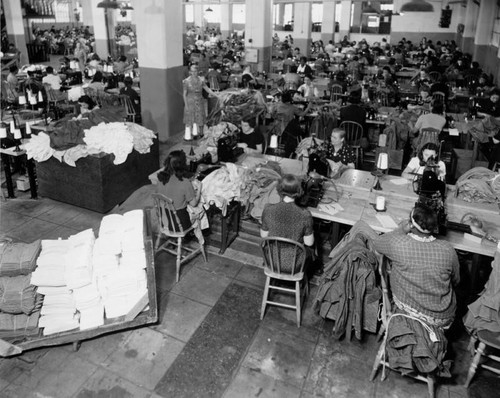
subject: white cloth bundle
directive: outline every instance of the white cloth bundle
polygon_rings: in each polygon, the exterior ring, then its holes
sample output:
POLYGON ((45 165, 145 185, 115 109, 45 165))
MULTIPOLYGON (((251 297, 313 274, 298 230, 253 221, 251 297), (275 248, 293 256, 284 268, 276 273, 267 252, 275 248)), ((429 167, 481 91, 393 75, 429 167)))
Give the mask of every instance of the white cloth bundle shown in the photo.
POLYGON ((128 130, 132 137, 133 141, 133 146, 135 150, 142 154, 150 152, 150 148, 153 144, 153 141, 156 136, 154 132, 144 127, 134 123, 127 122, 126 125, 128 130))
POLYGON ((112 123, 102 123, 89 129, 84 131, 85 133, 84 142, 90 147, 95 148, 103 152, 114 154, 115 158, 113 161, 114 164, 119 164, 124 163, 127 157, 133 150, 133 139, 132 134, 128 131, 127 126, 123 123, 116 122, 112 123))
POLYGON ((146 259, 144 250, 139 250, 137 251, 129 251, 123 252, 120 261, 120 268, 136 267, 140 269, 146 269, 146 259))
POLYGON ((27 152, 28 159, 32 158, 38 162, 42 162, 47 160, 54 155, 55 151, 54 149, 50 147, 50 137, 45 133, 41 132, 37 135, 32 135, 31 139, 25 144, 25 148, 27 152))
POLYGON ((147 289, 142 289, 144 290, 135 293, 121 296, 117 296, 111 297, 104 301, 105 310, 106 318, 109 319, 125 315, 128 313, 147 292, 147 289))

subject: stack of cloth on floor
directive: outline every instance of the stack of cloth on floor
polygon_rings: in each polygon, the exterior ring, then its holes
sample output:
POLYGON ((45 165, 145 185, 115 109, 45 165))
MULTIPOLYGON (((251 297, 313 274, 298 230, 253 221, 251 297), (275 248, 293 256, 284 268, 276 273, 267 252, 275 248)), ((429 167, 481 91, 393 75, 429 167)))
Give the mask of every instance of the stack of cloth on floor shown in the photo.
POLYGON ((106 318, 113 318, 125 315, 147 294, 146 261, 143 238, 143 210, 134 210, 121 215, 116 214, 105 216, 102 220, 93 255, 94 275, 97 284, 104 304, 106 318))
POLYGON ((42 296, 37 294, 36 287, 30 283, 31 277, 31 271, 36 267, 36 257, 40 250, 40 241, 38 240, 30 244, 18 243, 5 243, 0 246, 0 338, 5 339, 12 339, 16 340, 25 337, 39 334, 38 323, 40 315, 40 308, 42 304, 42 296))

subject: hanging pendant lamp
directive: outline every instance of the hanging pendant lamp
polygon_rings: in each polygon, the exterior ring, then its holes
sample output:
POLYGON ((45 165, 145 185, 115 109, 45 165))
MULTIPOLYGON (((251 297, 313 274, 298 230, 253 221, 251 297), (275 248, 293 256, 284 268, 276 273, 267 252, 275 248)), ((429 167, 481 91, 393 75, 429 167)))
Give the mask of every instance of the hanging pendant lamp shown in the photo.
POLYGON ((424 0, 412 0, 402 5, 400 12, 433 12, 434 8, 432 4, 424 0))

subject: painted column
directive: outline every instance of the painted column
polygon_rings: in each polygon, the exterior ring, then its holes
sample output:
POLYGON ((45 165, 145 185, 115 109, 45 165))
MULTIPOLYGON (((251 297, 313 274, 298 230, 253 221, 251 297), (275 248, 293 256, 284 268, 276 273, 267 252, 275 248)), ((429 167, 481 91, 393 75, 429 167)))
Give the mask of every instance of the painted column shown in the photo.
POLYGON ((467 53, 472 53, 474 49, 474 41, 476 29, 479 8, 472 0, 468 0, 466 10, 464 25, 464 30, 462 38, 462 50, 467 53))
POLYGON ((92 9, 93 5, 92 2, 88 1, 81 1, 82 10, 81 21, 83 22, 84 26, 89 26, 92 30, 94 25, 93 20, 93 14, 92 9))
POLYGON ((305 3, 295 3, 293 16, 294 20, 293 35, 294 43, 294 47, 299 47, 302 54, 308 56, 310 51, 311 43, 311 33, 312 29, 311 14, 311 2, 305 3))
POLYGON ((492 31, 496 14, 496 2, 492 1, 484 1, 480 2, 476 31, 474 42, 474 54, 473 59, 483 65, 486 59, 492 31))
POLYGON ((16 48, 20 51, 20 65, 26 64, 29 62, 27 49, 26 45, 30 38, 25 36, 25 30, 21 6, 21 2, 18 0, 5 0, 3 3, 5 15, 6 25, 9 41, 9 42, 14 44, 16 48))
POLYGON ((220 5, 221 15, 221 20, 220 27, 222 39, 228 37, 232 34, 233 30, 232 22, 233 20, 233 9, 232 4, 229 3, 229 0, 223 0, 220 5))
MULTIPOLYGON (((271 59, 272 35, 272 1, 266 0, 246 0, 245 5, 245 48, 258 51, 256 62, 251 62, 247 53, 247 61, 251 64, 253 68, 259 71, 269 71, 271 59)), ((254 53, 254 51, 249 52, 254 53)))
POLYGON ((182 81, 184 77, 183 62, 182 31, 184 26, 182 4, 181 0, 169 1, 167 6, 167 2, 161 2, 153 0, 133 0, 132 5, 134 9, 137 33, 138 55, 140 70, 142 120, 145 127, 157 132, 161 142, 165 141, 170 137, 183 131, 183 115, 184 107, 182 95, 182 81))
MULTIPOLYGON (((108 36, 106 28, 105 12, 105 8, 98 8, 97 5, 101 0, 90 0, 86 2, 82 2, 84 9, 83 13, 86 15, 85 6, 90 8, 91 22, 93 26, 93 30, 95 39, 94 49, 97 54, 102 58, 107 58, 108 54, 108 36)), ((112 11, 114 10, 108 10, 108 13, 112 11)))
POLYGON ((335 40, 335 16, 336 2, 331 0, 323 0, 323 15, 321 31, 321 38, 325 45, 328 44, 328 40, 335 40))
POLYGON ((350 0, 342 0, 341 12, 341 16, 339 24, 339 40, 337 41, 341 41, 346 34, 349 38, 350 27, 351 15, 351 11, 352 1, 350 0))

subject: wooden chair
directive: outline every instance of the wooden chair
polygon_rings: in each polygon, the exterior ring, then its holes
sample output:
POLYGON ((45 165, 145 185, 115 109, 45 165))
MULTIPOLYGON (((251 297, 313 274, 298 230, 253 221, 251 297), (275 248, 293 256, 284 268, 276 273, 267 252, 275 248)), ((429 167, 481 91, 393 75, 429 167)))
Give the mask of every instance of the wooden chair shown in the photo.
POLYGON ((343 89, 342 85, 338 84, 334 84, 331 86, 330 95, 330 100, 332 101, 336 101, 343 98, 343 89))
POLYGON ((292 240, 278 237, 269 237, 264 239, 261 245, 264 261, 264 272, 266 276, 266 281, 261 310, 261 321, 263 318, 268 304, 296 310, 297 327, 300 327, 302 304, 302 300, 308 293, 308 281, 304 269, 306 257, 306 250, 304 245, 292 240), (295 305, 270 300, 269 297, 270 290, 275 290, 287 293, 294 293, 295 297, 295 305), (285 281, 294 284, 293 288, 272 284, 273 280, 285 281))
POLYGON ((380 106, 386 107, 390 106, 390 103, 388 93, 384 91, 378 91, 376 94, 376 99, 380 106))
POLYGON ((53 88, 48 84, 44 84, 44 88, 46 92, 47 96, 47 111, 53 110, 54 113, 57 119, 59 119, 61 115, 62 110, 64 114, 74 112, 74 106, 67 103, 67 100, 64 95, 57 95, 53 88))
POLYGON ((441 78, 441 73, 437 71, 433 71, 429 73, 429 77, 432 81, 433 82, 438 82, 441 78))
POLYGON ((446 98, 444 93, 439 91, 437 91, 432 94, 432 98, 435 103, 441 103, 446 109, 446 98))
POLYGON ((135 123, 136 119, 136 111, 133 104, 131 98, 125 94, 124 98, 126 115, 127 122, 128 121, 135 123))
POLYGON ((206 263, 207 259, 204 247, 200 242, 198 249, 184 246, 182 241, 185 236, 195 228, 192 226, 187 229, 183 229, 176 211, 173 205, 173 201, 162 194, 153 193, 152 196, 155 204, 155 208, 160 229, 155 245, 155 252, 161 251, 165 251, 176 256, 176 282, 178 282, 180 277, 180 269, 181 265, 187 262, 201 252, 206 263), (163 236, 168 239, 160 246, 160 242, 163 236))
POLYGON ((496 374, 500 375, 500 369, 484 364, 480 364, 481 357, 485 357, 496 362, 500 362, 500 356, 486 353, 485 352, 487 348, 492 348, 500 351, 500 334, 485 330, 481 330, 477 332, 477 336, 472 335, 470 346, 475 347, 478 340, 480 342, 475 350, 475 354, 468 371, 465 387, 468 387, 476 372, 478 367, 482 367, 496 374))
POLYGON ((416 141, 414 145, 414 156, 417 156, 421 148, 426 144, 430 142, 436 144, 440 148, 439 136, 440 130, 433 128, 424 128, 420 130, 420 131, 416 141))
POLYGON ((352 121, 344 121, 338 126, 346 132, 345 138, 345 142, 350 146, 356 151, 356 168, 360 168, 360 167, 363 162, 363 154, 361 146, 361 140, 363 136, 363 127, 359 123, 352 121))
MULTIPOLYGON (((370 381, 374 380, 380 366, 383 365, 383 369, 381 377, 381 381, 384 381, 386 377, 386 367, 389 367, 389 363, 386 359, 386 354, 387 332, 390 326, 391 315, 393 315, 387 267, 388 259, 383 255, 377 253, 378 265, 378 269, 382 291, 382 298, 381 317, 382 323, 381 328, 379 331, 379 336, 383 335, 383 339, 376 356, 370 377, 370 381)), ((410 377, 427 383, 428 387, 429 397, 434 398, 435 394, 435 383, 434 378, 430 375, 415 374, 410 377)))

